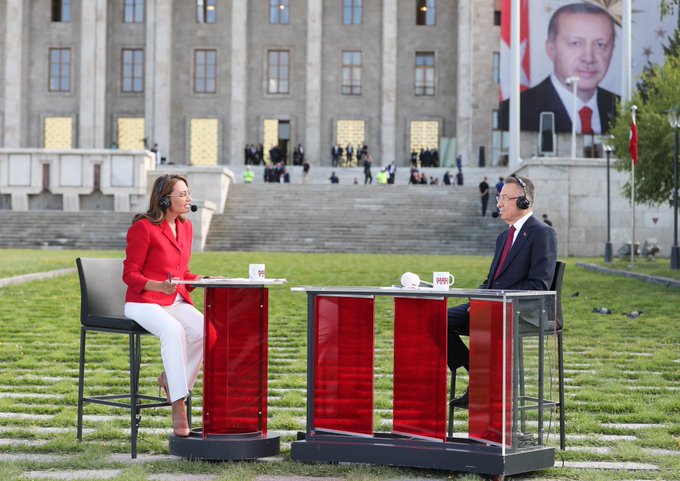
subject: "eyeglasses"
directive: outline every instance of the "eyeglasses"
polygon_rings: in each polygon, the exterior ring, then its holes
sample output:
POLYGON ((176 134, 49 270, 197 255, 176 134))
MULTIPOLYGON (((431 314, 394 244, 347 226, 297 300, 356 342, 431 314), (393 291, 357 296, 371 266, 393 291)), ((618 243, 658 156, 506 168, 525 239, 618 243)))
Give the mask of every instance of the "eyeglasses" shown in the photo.
POLYGON ((497 195, 496 198, 497 203, 500 203, 501 201, 505 202, 510 200, 514 200, 524 196, 509 197, 504 195, 500 196, 497 195))
POLYGON ((172 195, 169 196, 173 197, 181 197, 179 198, 190 197, 191 195, 191 191, 189 190, 185 191, 183 191, 178 194, 172 195))

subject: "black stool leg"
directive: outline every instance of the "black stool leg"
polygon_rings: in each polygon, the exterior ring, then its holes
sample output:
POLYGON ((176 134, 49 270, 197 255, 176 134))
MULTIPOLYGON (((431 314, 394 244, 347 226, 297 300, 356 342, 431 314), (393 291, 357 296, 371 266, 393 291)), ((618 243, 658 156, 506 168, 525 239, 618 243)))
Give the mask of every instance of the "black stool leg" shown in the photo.
POLYGON ((565 451, 566 443, 565 421, 564 410, 564 400, 565 396, 564 385, 564 366, 563 343, 562 330, 558 330, 557 334, 558 340, 558 365, 559 373, 558 371, 559 383, 559 405, 560 427, 560 449, 565 451))
POLYGON ((190 391, 185 401, 187 417, 187 420, 190 431, 192 427, 192 415, 191 411, 192 407, 192 395, 190 391))
MULTIPOLYGON (((523 338, 521 334, 517 336, 518 344, 517 353, 518 351, 518 359, 519 403, 520 407, 524 407, 526 404, 526 392, 524 374, 523 345, 523 338)), ((520 428, 522 433, 526 433, 526 410, 521 409, 521 416, 520 414, 521 424, 520 428)))
POLYGON ((139 336, 130 333, 129 338, 130 364, 130 406, 131 428, 131 458, 137 458, 137 440, 138 426, 137 422, 139 410, 137 404, 138 379, 139 369, 139 360, 137 350, 139 343, 139 336))
POLYGON ((451 382, 449 402, 449 408, 448 431, 448 436, 451 437, 453 433, 454 423, 454 408, 451 403, 455 398, 456 373, 456 370, 452 370, 451 375, 451 382))
POLYGON ((85 355, 86 331, 81 325, 80 348, 79 371, 79 382, 77 420, 77 440, 82 441, 83 406, 84 388, 84 377, 85 355))

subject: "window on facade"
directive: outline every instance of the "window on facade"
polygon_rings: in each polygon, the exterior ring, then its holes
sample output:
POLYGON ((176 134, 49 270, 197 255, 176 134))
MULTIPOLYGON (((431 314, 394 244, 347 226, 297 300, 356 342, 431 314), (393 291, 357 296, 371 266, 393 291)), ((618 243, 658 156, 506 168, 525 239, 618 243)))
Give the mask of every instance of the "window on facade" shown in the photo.
POLYGON ((492 165, 497 166, 501 165, 506 166, 508 165, 509 157, 509 132, 500 130, 500 115, 499 110, 494 110, 492 113, 492 160, 491 158, 492 165))
POLYGON ((71 22, 71 0, 52 0, 52 22, 71 22))
POLYGON ((71 50, 68 48, 51 48, 49 51, 49 59, 50 63, 49 74, 49 91, 56 92, 69 92, 71 88, 71 50))
POLYGON ((144 49, 122 49, 122 92, 127 93, 142 93, 144 89, 143 81, 144 73, 144 49))
POLYGON ((144 23, 144 0, 125 0, 124 7, 124 23, 144 23))
POLYGON ((494 13, 494 26, 501 26, 501 11, 499 10, 495 10, 494 13))
POLYGON ((416 0, 416 25, 435 26, 436 10, 436 0, 416 0))
POLYGON ((289 0, 270 0, 270 24, 289 24, 289 0))
POLYGON ((343 0, 343 25, 360 25, 362 22, 362 0, 343 0))
POLYGON ((73 129, 73 119, 70 117, 44 117, 44 149, 72 149, 73 129))
POLYGON ((216 23, 216 17, 217 13, 216 6, 216 0, 197 0, 197 23, 216 23))
POLYGON ((434 54, 433 52, 417 52, 416 55, 415 82, 415 95, 420 96, 431 96, 435 95, 434 54))
POLYGON ((194 93, 216 93, 216 50, 196 50, 194 58, 194 93))
POLYGON ((359 51, 342 51, 342 95, 361 95, 362 77, 362 53, 359 51))
POLYGON ((272 50, 268 52, 268 83, 267 92, 271 94, 289 94, 289 51, 285 50, 272 50))
POLYGON ((498 52, 493 52, 493 54, 492 79, 494 83, 500 83, 500 53, 498 52))

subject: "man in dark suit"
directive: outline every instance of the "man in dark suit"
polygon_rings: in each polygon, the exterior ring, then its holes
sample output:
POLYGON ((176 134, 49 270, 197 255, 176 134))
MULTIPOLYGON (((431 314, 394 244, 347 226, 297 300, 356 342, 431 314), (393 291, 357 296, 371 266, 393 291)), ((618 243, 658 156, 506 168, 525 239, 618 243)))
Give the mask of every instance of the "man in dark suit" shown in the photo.
MULTIPOLYGON (((555 117, 555 131, 560 132, 572 132, 572 120, 576 121, 576 131, 585 134, 599 134, 607 131, 615 116, 618 96, 598 86, 608 71, 614 47, 615 35, 615 21, 606 11, 591 3, 572 3, 557 9, 550 20, 546 45, 546 52, 553 64, 553 73, 541 82, 520 95, 520 130, 539 131, 540 112, 553 112, 555 117), (577 86, 577 118, 571 119, 573 93, 570 78, 578 77, 577 86)), ((507 131, 509 124, 509 99, 500 104, 500 128, 507 131)))
MULTIPOLYGON (((500 193, 497 197, 497 205, 500 218, 511 227, 497 237, 495 254, 486 279, 480 288, 485 289, 514 290, 550 290, 557 257, 557 241, 555 231, 550 227, 533 216, 534 186, 532 181, 525 177, 511 177, 507 178, 500 193)), ((469 350, 460 337, 462 335, 469 335, 469 303, 448 309, 448 366, 452 370, 462 367, 469 371, 469 350)), ((463 396, 451 402, 455 406, 467 406, 467 390, 463 396)))

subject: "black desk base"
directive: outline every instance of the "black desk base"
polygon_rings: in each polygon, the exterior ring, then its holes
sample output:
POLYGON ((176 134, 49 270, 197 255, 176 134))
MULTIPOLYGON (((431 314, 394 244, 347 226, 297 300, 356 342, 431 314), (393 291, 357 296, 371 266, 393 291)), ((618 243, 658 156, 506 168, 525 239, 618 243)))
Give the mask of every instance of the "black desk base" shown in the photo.
POLYGON ((555 448, 543 446, 503 455, 500 447, 462 438, 448 438, 447 443, 402 437, 386 433, 377 433, 372 437, 361 437, 331 434, 309 434, 299 432, 298 441, 292 442, 291 459, 304 462, 342 462, 433 469, 501 476, 518 474, 553 467, 555 460, 555 448))
POLYGON ((280 454, 280 435, 267 433, 264 437, 261 433, 222 435, 213 435, 203 438, 201 428, 192 429, 190 437, 178 437, 173 434, 170 435, 169 448, 171 454, 180 457, 198 460, 243 460, 275 456, 280 454))

